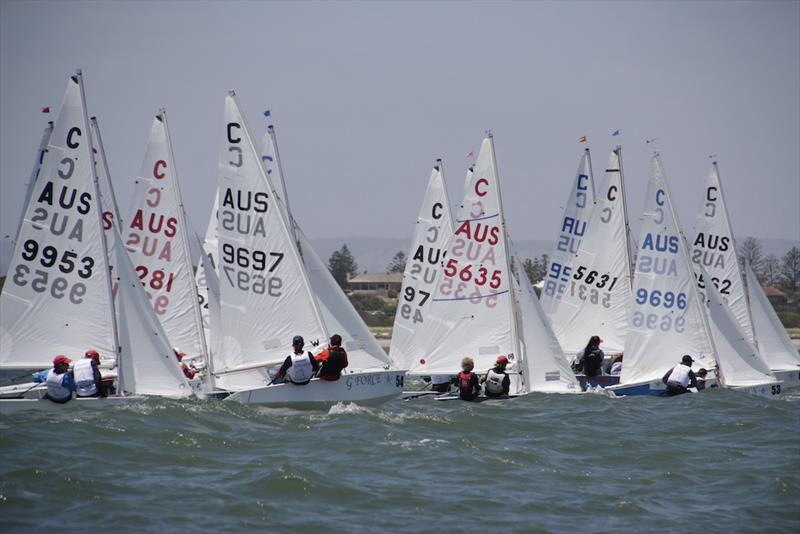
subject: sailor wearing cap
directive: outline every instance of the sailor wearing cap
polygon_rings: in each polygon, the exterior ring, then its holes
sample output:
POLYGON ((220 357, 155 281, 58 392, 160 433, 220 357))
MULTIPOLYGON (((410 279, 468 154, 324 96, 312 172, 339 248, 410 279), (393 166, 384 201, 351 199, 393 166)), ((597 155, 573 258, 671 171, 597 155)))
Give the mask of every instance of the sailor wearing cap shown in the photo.
POLYGON ((91 349, 86 351, 84 359, 78 360, 73 367, 73 374, 76 385, 76 396, 81 397, 98 397, 101 395, 102 383, 102 378, 99 369, 100 356, 97 350, 91 349))
POLYGON ((72 399, 72 394, 76 389, 74 379, 72 374, 69 370, 69 364, 73 361, 63 355, 57 355, 53 360, 53 368, 48 370, 42 371, 33 375, 34 382, 45 382, 47 389, 46 398, 54 402, 61 403, 65 403, 72 399))
POLYGON ((279 370, 276 375, 276 379, 283 378, 290 383, 297 385, 303 385, 308 384, 319 368, 319 364, 310 352, 303 352, 304 342, 303 336, 295 335, 292 341, 293 353, 288 356, 279 370))
POLYGON ((697 383, 695 373, 691 370, 691 366, 694 360, 691 356, 687 354, 682 357, 681 363, 675 366, 663 376, 662 380, 667 387, 666 392, 668 396, 674 396, 689 392, 687 386, 691 385, 691 387, 697 388, 697 383))
POLYGON ((510 379, 506 371, 506 367, 509 362, 508 358, 504 355, 497 356, 495 367, 489 370, 486 375, 482 380, 485 384, 485 395, 488 397, 497 397, 509 394, 510 384, 510 379))

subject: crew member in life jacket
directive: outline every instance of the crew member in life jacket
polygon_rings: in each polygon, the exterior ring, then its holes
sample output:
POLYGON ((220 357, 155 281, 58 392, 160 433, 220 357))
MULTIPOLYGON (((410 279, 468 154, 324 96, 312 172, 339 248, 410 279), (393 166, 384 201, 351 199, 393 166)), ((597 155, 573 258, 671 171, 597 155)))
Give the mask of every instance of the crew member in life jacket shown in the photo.
POLYGON ((178 349, 173 347, 174 353, 179 363, 181 369, 186 378, 190 380, 194 378, 197 373, 197 369, 192 365, 190 366, 182 361, 186 354, 178 349))
POLYGON ((474 368, 474 363, 473 359, 469 357, 464 357, 461 363, 462 372, 457 375, 457 383, 459 390, 459 395, 462 400, 474 400, 480 393, 480 386, 478 376, 472 371, 474 368))
POLYGON ((47 387, 47 393, 43 397, 57 403, 65 403, 72 399, 72 394, 76 389, 73 375, 69 370, 69 364, 73 361, 63 355, 57 355, 53 361, 53 368, 39 372, 33 375, 34 382, 44 382, 47 387))
POLYGON ((341 347, 342 339, 340 335, 335 334, 330 337, 330 345, 315 357, 316 362, 321 364, 317 375, 320 379, 330 381, 335 381, 340 378, 342 370, 348 366, 348 360, 346 351, 341 347))
POLYGON ((99 368, 100 356, 97 350, 91 349, 85 353, 84 359, 77 361, 73 367, 73 375, 76 386, 76 397, 98 397, 105 396, 105 391, 103 387, 101 374, 99 368))
POLYGON ((310 352, 303 353, 304 339, 298 335, 293 337, 292 343, 293 353, 286 358, 276 375, 276 379, 284 378, 284 381, 297 385, 303 385, 308 384, 311 379, 319 369, 318 363, 310 352))
POLYGON ((510 378, 506 372, 506 367, 509 361, 505 355, 499 355, 496 361, 495 367, 488 371, 481 381, 485 383, 484 388, 485 395, 488 397, 493 397, 508 396, 510 387, 510 378))
POLYGON ((691 385, 691 387, 698 388, 695 373, 690 369, 694 359, 689 355, 684 355, 680 363, 674 367, 663 376, 662 380, 667 387, 666 394, 672 396, 689 393, 687 386, 691 385))
POLYGON ((589 341, 584 349, 577 353, 575 362, 572 364, 572 368, 575 373, 583 372, 584 376, 591 377, 600 375, 602 371, 602 366, 604 358, 604 353, 598 346, 604 341, 598 336, 595 335, 590 337, 589 341))

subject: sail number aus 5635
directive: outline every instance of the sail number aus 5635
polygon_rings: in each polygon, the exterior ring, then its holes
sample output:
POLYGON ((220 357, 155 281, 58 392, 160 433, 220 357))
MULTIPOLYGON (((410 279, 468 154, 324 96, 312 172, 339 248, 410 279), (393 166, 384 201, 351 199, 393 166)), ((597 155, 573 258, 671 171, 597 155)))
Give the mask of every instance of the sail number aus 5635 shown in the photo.
POLYGON ((489 287, 493 289, 499 288, 502 282, 501 275, 501 270, 495 268, 489 276, 489 270, 483 266, 478 267, 476 273, 472 272, 473 264, 468 264, 459 270, 458 265, 458 261, 454 258, 449 258, 444 270, 445 277, 454 278, 458 273, 458 278, 464 282, 468 282, 472 281, 476 286, 484 286, 488 283, 489 287))

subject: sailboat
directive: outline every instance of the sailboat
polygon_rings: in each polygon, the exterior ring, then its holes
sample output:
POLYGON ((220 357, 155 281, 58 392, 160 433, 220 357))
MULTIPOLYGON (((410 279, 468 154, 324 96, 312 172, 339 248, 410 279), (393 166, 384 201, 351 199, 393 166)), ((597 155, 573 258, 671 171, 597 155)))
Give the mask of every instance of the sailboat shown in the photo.
POLYGON ((441 159, 437 161, 431 172, 427 187, 416 223, 411 246, 403 275, 403 282, 398 300, 398 305, 393 327, 391 344, 389 353, 394 361, 402 368, 409 369, 414 368, 420 355, 436 343, 436 339, 426 337, 424 328, 427 312, 431 306, 430 299, 435 290, 438 274, 446 258, 447 243, 453 233, 453 226, 441 159))
MULTIPOLYGON (((629 323, 627 309, 630 298, 631 278, 631 262, 629 230, 621 155, 621 147, 617 146, 611 153, 602 186, 585 224, 585 230, 574 254, 569 260, 569 268, 562 268, 562 279, 567 279, 566 288, 558 299, 551 299, 549 318, 560 344, 568 355, 574 355, 585 347, 591 336, 598 335, 603 339, 603 349, 607 352, 622 352, 629 323)), ((583 386, 604 386, 618 382, 618 376, 603 375, 588 378, 581 374, 577 376, 583 386)))
MULTIPOLYGON (((12 259, 9 279, 0 298, 0 369, 49 368, 55 353, 80 358, 88 348, 115 355, 120 369, 117 390, 124 394, 153 394, 181 397, 191 393, 172 354, 159 344, 164 337, 151 313, 139 307, 143 291, 123 250, 117 251, 121 319, 118 324, 109 273, 108 248, 103 230, 103 219, 91 126, 86 113, 82 75, 79 70, 68 82, 60 113, 53 126, 39 176, 34 182, 12 259)), ((54 403, 32 399, 0 399, 0 412, 32 408, 53 408, 54 403)), ((80 405, 99 405, 118 401, 129 402, 130 397, 109 397, 102 399, 77 399, 80 405)))
POLYGON ((578 342, 573 341, 566 332, 566 325, 560 323, 564 320, 561 302, 569 288, 575 268, 573 263, 579 251, 582 240, 586 235, 588 220, 595 203, 595 191, 590 152, 587 147, 582 155, 576 175, 571 187, 557 236, 555 248, 551 254, 541 296, 541 305, 565 351, 570 352, 570 361, 575 351, 583 349, 588 338, 578 342))
POLYGON ((320 347, 332 333, 339 333, 346 338, 347 332, 332 330, 340 326, 347 328, 349 304, 324 267, 289 216, 263 164, 235 97, 232 90, 225 100, 225 124, 219 171, 218 225, 221 326, 221 353, 213 355, 213 369, 217 387, 235 392, 225 401, 275 406, 318 407, 344 401, 365 404, 381 403, 401 393, 405 371, 388 370, 389 360, 366 329, 367 339, 344 339, 350 365, 340 380, 332 382, 313 380, 308 385, 272 384, 267 369, 285 360, 292 337, 299 334, 313 347, 320 347))
POLYGON ((757 280, 753 277, 754 288, 749 299, 739 265, 736 243, 726 205, 724 192, 716 160, 709 171, 703 194, 703 202, 696 221, 692 255, 692 261, 707 271, 708 277, 697 272, 698 282, 706 285, 713 284, 732 313, 747 340, 777 379, 783 382, 783 388, 800 386, 798 359, 798 354, 779 322, 777 330, 768 316, 775 315, 767 301, 767 309, 759 305, 761 301, 758 293, 763 293, 757 280), (757 310, 765 341, 761 343, 754 330, 755 313, 751 310, 757 310))
POLYGON ((502 205, 493 139, 490 133, 484 140, 472 173, 468 174, 468 180, 449 243, 446 262, 440 271, 422 329, 414 335, 433 342, 429 346, 416 348, 419 354, 412 354, 410 374, 424 375, 439 374, 455 375, 459 372, 461 359, 468 356, 473 358, 477 372, 493 367, 498 356, 504 355, 511 361, 507 371, 511 379, 510 396, 516 396, 539 390, 578 391, 577 384, 552 333, 548 343, 544 318, 519 262, 515 275, 502 205), (531 378, 534 372, 541 376, 541 380, 531 378))
POLYGON ((718 378, 724 386, 759 393, 769 393, 775 379, 764 373, 743 336, 733 335, 737 327, 724 306, 719 306, 719 297, 714 286, 696 282, 689 248, 675 213, 659 152, 654 151, 641 231, 629 311, 630 329, 627 336, 625 358, 619 385, 609 387, 605 390, 616 395, 663 395, 665 388, 661 378, 686 354, 690 355, 698 368, 716 369, 718 378), (707 300, 699 291, 705 290, 707 300))
MULTIPOLYGON (((167 119, 166 111, 161 109, 154 117, 140 171, 135 180, 127 217, 124 224, 125 246, 148 296, 153 310, 161 323, 171 346, 189 355, 186 359, 198 359, 207 365, 208 356, 197 294, 189 245, 189 229, 184 211, 167 119)), ((199 387, 200 381, 195 379, 192 383, 199 387)))

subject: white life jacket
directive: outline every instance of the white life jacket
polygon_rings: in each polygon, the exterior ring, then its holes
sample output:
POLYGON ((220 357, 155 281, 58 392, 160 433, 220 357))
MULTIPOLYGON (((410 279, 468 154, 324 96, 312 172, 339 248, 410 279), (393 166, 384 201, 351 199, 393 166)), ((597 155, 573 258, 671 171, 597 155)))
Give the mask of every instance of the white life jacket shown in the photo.
POLYGON ((94 376, 94 369, 92 365, 92 359, 86 358, 77 361, 73 367, 73 372, 77 390, 77 396, 82 397, 91 396, 97 394, 97 388, 94 376))
POLYGON ((486 392, 490 394, 498 395, 503 394, 503 382, 506 375, 503 373, 497 373, 492 369, 487 372, 485 386, 486 392))
POLYGON ((610 370, 610 375, 620 375, 622 367, 622 363, 623 362, 619 361, 613 363, 610 370))
POLYGON ((431 381, 433 385, 449 384, 451 380, 451 376, 449 375, 431 375, 431 381))
POLYGON ((62 384, 66 373, 60 374, 56 374, 52 368, 48 374, 46 379, 47 395, 55 401, 64 401, 70 398, 72 394, 71 391, 62 384))
POLYGON ((306 384, 313 376, 313 368, 310 359, 310 353, 302 353, 300 354, 292 354, 291 357, 292 364, 287 371, 287 376, 292 383, 299 384, 306 384))
POLYGON ((691 369, 690 367, 682 364, 677 364, 673 369, 667 380, 667 384, 672 383, 679 384, 684 387, 687 387, 689 383, 689 373, 691 369))

